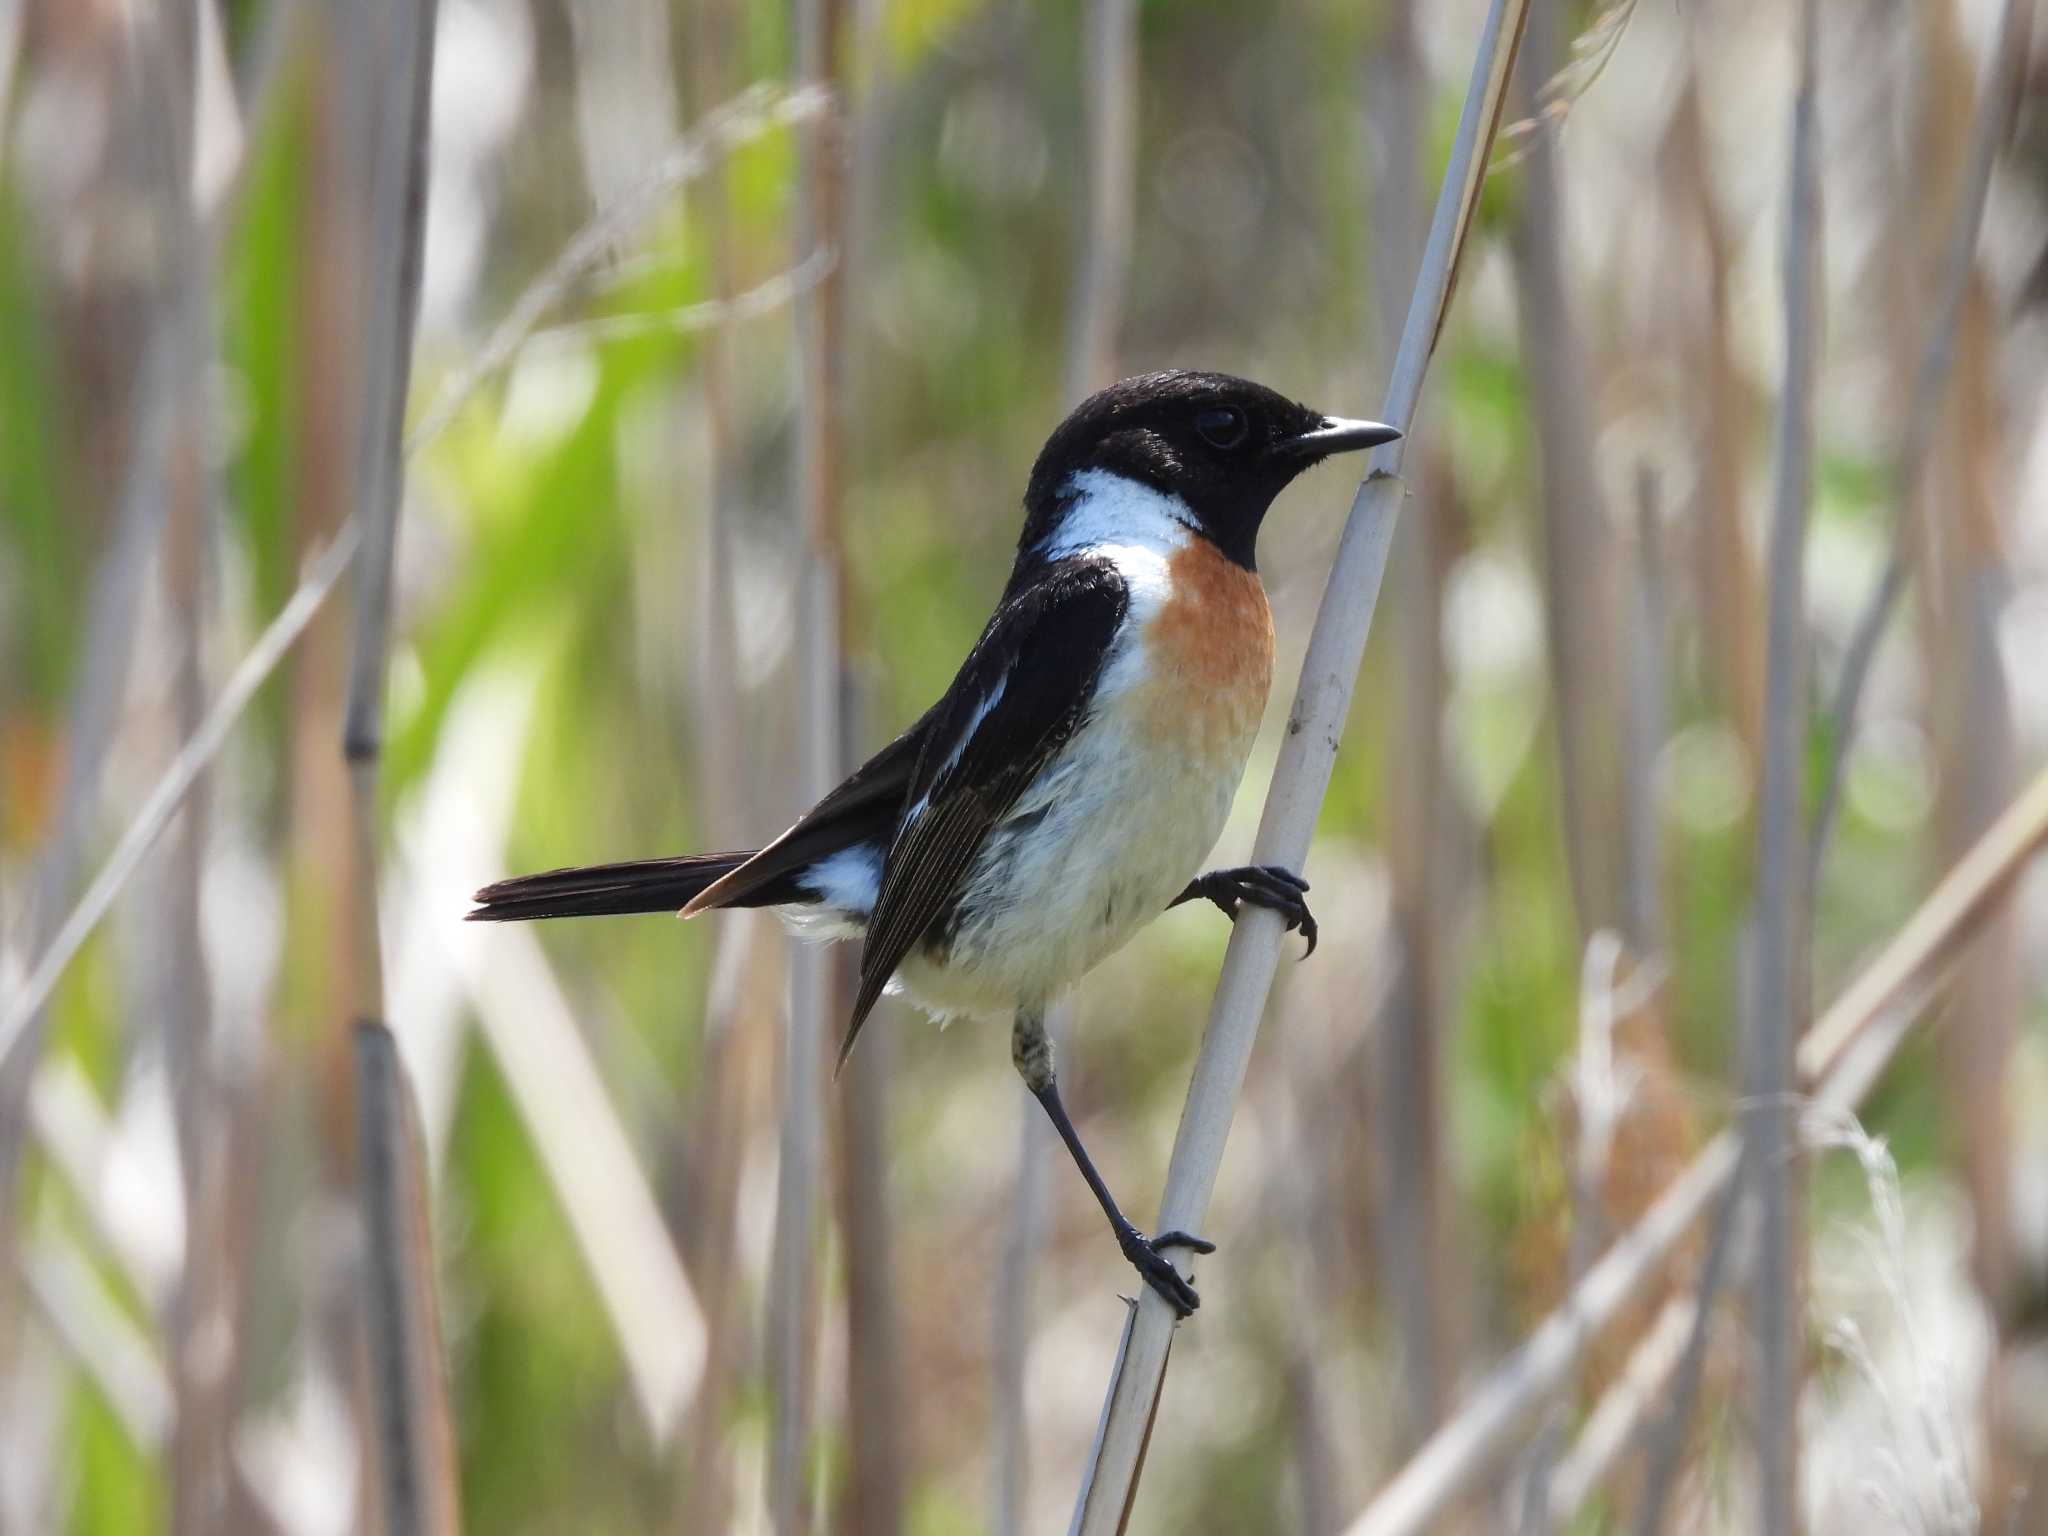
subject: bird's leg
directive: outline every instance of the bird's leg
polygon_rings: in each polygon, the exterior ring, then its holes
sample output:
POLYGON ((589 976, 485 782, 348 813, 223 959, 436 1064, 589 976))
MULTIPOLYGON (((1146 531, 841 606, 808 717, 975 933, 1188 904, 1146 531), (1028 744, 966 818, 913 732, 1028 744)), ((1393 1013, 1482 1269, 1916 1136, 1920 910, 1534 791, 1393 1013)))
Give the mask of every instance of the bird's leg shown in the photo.
POLYGON ((1123 1214, 1093 1164, 1063 1106, 1055 1079, 1052 1043, 1046 1031, 1042 1009, 1018 1009, 1013 1026, 1013 1061, 1025 1084, 1044 1109, 1109 1220, 1123 1255, 1183 1318, 1199 1307, 1199 1295, 1161 1250, 1172 1246, 1186 1247, 1198 1253, 1214 1252, 1215 1244, 1182 1232, 1169 1232, 1148 1240, 1123 1214))
POLYGON ((1169 904, 1169 908, 1197 898, 1210 900, 1235 921, 1241 902, 1265 907, 1281 915, 1288 931, 1299 930, 1308 943, 1304 959, 1316 949, 1319 928, 1304 899, 1310 883, 1280 865, 1257 865, 1214 870, 1197 877, 1169 904))

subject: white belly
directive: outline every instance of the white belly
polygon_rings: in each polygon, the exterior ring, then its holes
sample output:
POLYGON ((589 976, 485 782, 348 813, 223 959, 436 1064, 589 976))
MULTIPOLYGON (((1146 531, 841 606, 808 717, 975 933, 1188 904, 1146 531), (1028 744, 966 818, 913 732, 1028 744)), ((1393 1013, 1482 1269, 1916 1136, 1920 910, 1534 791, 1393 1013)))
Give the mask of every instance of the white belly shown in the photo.
POLYGON ((1022 796, 1010 816, 991 835, 966 883, 968 915, 941 958, 917 951, 898 969, 898 979, 912 999, 939 1014, 1008 1015, 1020 1006, 1043 1006, 1152 920, 1199 873, 1225 822, 1249 752, 1251 730, 1225 752, 1189 753, 1161 748, 1132 716, 1121 711, 1096 718, 1022 796))

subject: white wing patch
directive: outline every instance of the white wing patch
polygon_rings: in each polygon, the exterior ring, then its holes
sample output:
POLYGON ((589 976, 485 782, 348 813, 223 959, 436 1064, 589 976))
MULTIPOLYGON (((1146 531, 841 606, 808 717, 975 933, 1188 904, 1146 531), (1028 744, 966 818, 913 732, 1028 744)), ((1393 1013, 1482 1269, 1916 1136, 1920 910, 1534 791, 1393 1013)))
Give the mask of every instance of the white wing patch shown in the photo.
MULTIPOLYGON (((932 783, 937 784, 955 766, 978 729, 1003 698, 1007 688, 1008 672, 998 677, 993 688, 980 700, 933 777, 932 783)), ((919 799, 904 816, 902 824, 906 828, 922 814, 928 802, 928 796, 919 799)))
MULTIPOLYGON (((1107 561, 1125 581, 1130 607, 1111 645, 1093 702, 1115 695, 1143 679, 1142 653, 1130 643, 1166 600, 1169 592, 1168 561, 1195 537, 1192 513, 1183 500, 1104 469, 1077 471, 1065 485, 1066 512, 1052 534, 1039 545, 1039 553, 1048 560, 1079 556, 1107 561)), ((1009 677, 1006 673, 977 705, 932 780, 935 785, 952 769, 983 722, 1003 699, 1009 677)), ((928 807, 928 796, 922 796, 907 808, 898 831, 912 826, 928 807)))
POLYGON ((773 909, 791 930, 803 937, 821 940, 860 937, 879 894, 883 854, 881 844, 869 842, 848 847, 808 867, 800 878, 805 889, 813 894, 809 903, 780 905, 773 909))

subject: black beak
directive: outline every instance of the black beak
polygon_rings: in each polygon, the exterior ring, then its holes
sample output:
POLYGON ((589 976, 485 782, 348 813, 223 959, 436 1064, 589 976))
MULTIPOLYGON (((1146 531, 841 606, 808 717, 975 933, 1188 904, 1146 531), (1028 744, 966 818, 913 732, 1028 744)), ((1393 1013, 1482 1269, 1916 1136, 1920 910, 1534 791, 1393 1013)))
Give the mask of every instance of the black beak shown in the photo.
POLYGON ((1333 454, 1369 448, 1400 439, 1404 434, 1397 428, 1373 421, 1331 417, 1325 417, 1320 427, 1287 440, 1279 445, 1283 450, 1318 460, 1333 454))

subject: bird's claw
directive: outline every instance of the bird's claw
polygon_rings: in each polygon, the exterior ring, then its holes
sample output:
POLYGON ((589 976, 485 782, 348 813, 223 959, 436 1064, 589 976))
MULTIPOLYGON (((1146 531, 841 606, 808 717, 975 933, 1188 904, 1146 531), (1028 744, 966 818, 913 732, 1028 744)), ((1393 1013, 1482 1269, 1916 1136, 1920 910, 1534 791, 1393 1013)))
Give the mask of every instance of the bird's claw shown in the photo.
POLYGON ((1120 1249, 1142 1278, 1174 1308, 1178 1317, 1185 1318, 1199 1307, 1200 1299, 1192 1284, 1181 1275, 1163 1250, 1172 1247, 1184 1247, 1200 1254, 1214 1253, 1215 1243, 1180 1231, 1172 1231, 1151 1239, 1127 1224, 1117 1232, 1120 1249))
POLYGON ((1235 921, 1241 903, 1247 902, 1276 912, 1283 920, 1287 931, 1299 931, 1308 943, 1302 960, 1315 953, 1319 935, 1317 923, 1304 898, 1310 884, 1302 877, 1278 865, 1261 865, 1213 871, 1200 877, 1201 892, 1235 921))

